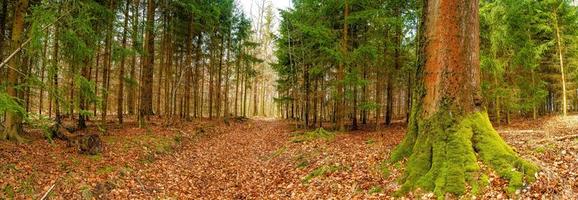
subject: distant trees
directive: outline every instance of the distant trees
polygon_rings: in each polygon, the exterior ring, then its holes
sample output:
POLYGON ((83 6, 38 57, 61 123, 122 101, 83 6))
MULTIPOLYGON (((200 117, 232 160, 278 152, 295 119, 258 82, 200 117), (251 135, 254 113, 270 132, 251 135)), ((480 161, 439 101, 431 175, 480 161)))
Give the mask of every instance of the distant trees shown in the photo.
POLYGON ((343 129, 348 121, 349 129, 355 129, 359 123, 367 124, 372 119, 389 125, 395 119, 406 118, 408 107, 409 87, 405 87, 409 83, 415 55, 415 44, 413 36, 416 24, 415 15, 417 7, 414 1, 379 1, 350 0, 333 2, 297 1, 293 9, 282 12, 283 19, 280 28, 276 54, 279 62, 274 66, 279 76, 277 101, 282 109, 283 116, 302 120, 305 127, 321 126, 323 121, 332 121, 337 129, 343 129))
POLYGON ((576 110, 576 92, 567 92, 576 90, 575 65, 564 65, 564 60, 576 60, 576 54, 568 53, 577 51, 575 42, 564 42, 558 43, 558 38, 563 40, 574 41, 578 38, 575 27, 578 20, 577 16, 578 12, 576 7, 571 5, 569 1, 558 0, 542 1, 518 1, 502 0, 500 1, 481 1, 480 13, 482 30, 487 30, 481 32, 481 50, 484 94, 495 121, 499 123, 505 118, 506 122, 510 122, 511 115, 536 117, 540 115, 558 112, 565 115, 566 110, 576 110), (568 104, 568 95, 572 98, 572 104, 568 104), (557 27, 565 27, 563 31, 557 31, 557 27), (555 23, 558 20, 564 18, 564 22, 555 23), (565 36, 559 37, 558 32, 565 36))
POLYGON ((143 126, 150 115, 163 115, 169 124, 175 118, 187 119, 207 117, 266 115, 272 111, 266 104, 270 89, 266 81, 273 81, 270 77, 263 77, 270 61, 271 43, 273 16, 271 4, 259 9, 263 13, 260 26, 253 31, 252 20, 247 17, 233 0, 218 1, 198 0, 110 0, 103 1, 84 0, 80 1, 32 1, 2 1, 0 19, 0 59, 4 63, 0 69, 0 117, 6 126, 6 131, 2 131, 1 139, 11 139, 20 140, 21 125, 24 121, 31 126, 45 126, 48 119, 60 124, 64 120, 74 120, 79 128, 86 128, 92 117, 106 123, 109 113, 115 113, 117 121, 122 124, 127 116, 138 118, 143 126), (248 112, 250 102, 253 109, 248 112), (265 63, 263 57, 269 57, 265 63))

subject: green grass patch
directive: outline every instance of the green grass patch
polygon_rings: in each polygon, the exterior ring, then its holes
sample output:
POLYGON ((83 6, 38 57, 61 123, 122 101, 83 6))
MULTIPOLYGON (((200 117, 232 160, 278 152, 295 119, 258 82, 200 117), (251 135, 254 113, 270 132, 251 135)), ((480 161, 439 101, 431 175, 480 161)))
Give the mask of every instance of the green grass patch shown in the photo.
POLYGON ((339 170, 343 169, 343 166, 337 165, 324 165, 315 169, 307 175, 302 179, 302 182, 306 184, 310 182, 313 179, 317 177, 322 177, 335 172, 339 170))
POLYGON ((2 197, 5 198, 10 199, 14 199, 15 195, 15 191, 13 187, 9 184, 7 184, 3 189, 4 196, 2 197))
POLYGON ((555 150, 556 148, 556 146, 555 145, 550 143, 550 144, 538 146, 534 148, 534 151, 537 153, 543 154, 544 153, 555 150))
POLYGON ((102 155, 100 154, 96 154, 98 155, 89 155, 88 157, 91 161, 95 161, 95 162, 97 161, 101 161, 102 159, 102 155))
POLYGON ((34 180, 33 175, 32 175, 20 181, 19 190, 18 188, 17 193, 24 194, 31 198, 35 193, 35 189, 34 185, 35 181, 34 180))
POLYGON ((87 185, 83 185, 82 187, 81 185, 80 192, 81 195, 83 200, 89 200, 94 198, 94 196, 92 192, 90 187, 87 185))
POLYGON ((336 134, 333 132, 328 131, 322 128, 318 128, 318 129, 300 134, 297 134, 292 137, 291 142, 296 143, 300 143, 321 139, 328 141, 332 140, 334 139, 336 134))
POLYGON ((133 169, 127 166, 123 167, 122 166, 119 170, 120 177, 121 176, 126 176, 133 171, 134 171, 133 169))
POLYGON ((389 177, 391 173, 389 167, 389 163, 385 160, 383 161, 379 164, 378 165, 378 170, 383 178, 387 178, 389 177))
POLYGON ((367 139, 369 140, 365 141, 365 144, 370 145, 375 143, 376 141, 373 139, 367 139))
POLYGON ((106 166, 99 168, 97 171, 97 173, 103 175, 113 173, 115 170, 115 168, 111 166, 106 166))
POLYGON ((281 155, 287 151, 287 147, 284 146, 274 151, 270 157, 270 159, 276 158, 277 157, 281 155))
POLYGON ((296 158, 296 167, 302 169, 307 167, 308 165, 309 167, 309 163, 305 155, 302 154, 300 155, 296 158))
POLYGON ((155 155, 153 152, 149 152, 147 153, 139 159, 139 162, 143 163, 147 163, 148 164, 152 163, 156 160, 155 155))
POLYGON ((371 195, 381 193, 383 193, 383 189, 379 186, 374 186, 367 192, 371 195))

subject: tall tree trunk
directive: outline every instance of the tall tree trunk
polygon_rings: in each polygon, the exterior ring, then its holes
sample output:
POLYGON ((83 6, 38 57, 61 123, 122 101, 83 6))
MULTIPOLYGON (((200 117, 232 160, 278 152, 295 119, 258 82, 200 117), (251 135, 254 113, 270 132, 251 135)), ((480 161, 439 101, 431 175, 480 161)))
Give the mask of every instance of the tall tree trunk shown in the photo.
MULTIPOLYGON (((8 12, 7 8, 8 6, 8 0, 2 0, 0 18, 0 60, 4 61, 4 55, 3 57, 4 49, 4 43, 6 24, 6 20, 8 12)), ((0 77, 4 78, 3 75, 5 75, 1 72, 3 72, 0 68, 0 77)), ((3 80, 0 80, 0 84, 2 84, 3 80)))
MULTIPOLYGON (((128 88, 127 107, 128 112, 131 116, 135 114, 136 100, 135 102, 136 96, 136 87, 135 83, 137 82, 136 73, 137 58, 136 54, 132 56, 131 60, 130 73, 130 79, 133 84, 131 84, 129 90, 128 88)), ((132 48, 135 50, 139 49, 138 34, 139 36, 139 22, 140 0, 134 0, 133 4, 133 17, 132 15, 133 21, 132 27, 133 29, 131 34, 132 42, 132 48)))
MULTIPOLYGON (((344 118, 346 114, 345 107, 345 92, 344 83, 345 73, 344 75, 345 69, 345 61, 340 61, 338 66, 337 75, 337 95, 336 99, 337 103, 336 110, 337 110, 336 117, 335 122, 336 120, 336 128, 342 131, 345 129, 343 118, 344 118)), ((340 47, 341 53, 343 58, 341 59, 346 59, 348 50, 348 31, 349 23, 348 25, 349 9, 349 0, 345 0, 344 7, 344 20, 343 24, 342 37, 340 47)))
POLYGON ((153 88, 152 81, 153 83, 154 61, 154 29, 155 7, 155 0, 148 0, 147 5, 147 17, 146 22, 145 47, 146 51, 143 60, 144 60, 143 67, 142 80, 142 84, 140 94, 139 124, 140 127, 145 127, 148 116, 153 115, 153 104, 152 100, 153 88))
MULTIPOLYGON (((117 105, 117 116, 119 124, 123 124, 124 98, 124 89, 125 65, 126 58, 123 54, 122 56, 119 68, 118 86, 117 105)), ((127 44, 128 25, 129 17, 130 1, 128 0, 126 2, 124 14, 124 18, 125 18, 123 27, 122 46, 124 48, 126 48, 127 44)))
POLYGON ((493 128, 482 105, 480 82, 478 0, 425 0, 422 22, 419 39, 420 51, 417 76, 419 80, 415 88, 414 102, 408 131, 404 140, 392 154, 391 161, 398 161, 409 155, 401 192, 407 192, 416 188, 432 191, 440 198, 444 198, 446 193, 460 195, 466 193, 466 185, 473 186, 479 184, 480 178, 485 171, 480 170, 477 159, 491 167, 502 177, 509 180, 508 190, 512 192, 523 186, 525 180, 532 181, 538 170, 536 166, 520 158, 501 138, 493 128))
MULTIPOLYGON (((22 39, 24 28, 24 20, 28 6, 28 0, 19 0, 16 4, 13 20, 11 40, 11 50, 14 51, 19 48, 22 43, 22 39)), ((5 129, 0 135, 0 140, 15 140, 19 142, 23 141, 20 135, 23 131, 22 126, 22 121, 23 113, 20 113, 14 110, 6 110, 5 129)), ((19 71, 22 67, 21 65, 20 52, 14 58, 9 61, 9 66, 12 66, 8 69, 7 78, 7 86, 6 88, 7 94, 16 99, 19 95, 17 88, 20 77, 19 71)))
MULTIPOLYGON (((109 93, 108 93, 110 86, 110 71, 112 67, 112 54, 113 32, 115 17, 110 17, 107 22, 107 26, 105 42, 105 49, 104 64, 104 68, 102 72, 102 88, 104 88, 102 105, 101 116, 102 123, 106 125, 106 120, 108 113, 108 105, 109 93)), ((114 13, 114 0, 109 0, 109 10, 114 13)))
POLYGON ((567 103, 566 84, 564 66, 564 62, 563 53, 564 55, 563 49, 563 45, 560 30, 558 19, 558 15, 557 10, 555 10, 553 15, 554 19, 554 25, 556 33, 557 50, 558 50, 560 69, 561 76, 562 90, 562 110, 563 116, 567 116, 567 103))
POLYGON ((54 68, 52 71, 52 86, 51 91, 52 89, 51 96, 50 94, 52 100, 55 113, 55 120, 57 124, 61 124, 60 104, 59 95, 60 97, 58 78, 59 66, 59 28, 57 25, 54 31, 54 43, 52 59, 52 67, 54 68))
MULTIPOLYGON (((45 39, 42 53, 43 53, 41 65, 40 74, 41 83, 43 83, 44 84, 46 72, 46 65, 48 65, 47 59, 48 43, 48 39, 45 39)), ((44 88, 46 87, 40 87, 39 98, 39 103, 38 110, 39 115, 42 115, 43 111, 44 97, 44 88)), ((0 58, 2 54, 0 51, 0 58)), ((2 34, 0 34, 0 37, 2 37, 2 34)), ((0 43, 0 47, 2 46, 0 43)), ((1 78, 1 74, 0 72, 0 76, 1 78)), ((1 85, 1 80, 0 83, 1 85)))

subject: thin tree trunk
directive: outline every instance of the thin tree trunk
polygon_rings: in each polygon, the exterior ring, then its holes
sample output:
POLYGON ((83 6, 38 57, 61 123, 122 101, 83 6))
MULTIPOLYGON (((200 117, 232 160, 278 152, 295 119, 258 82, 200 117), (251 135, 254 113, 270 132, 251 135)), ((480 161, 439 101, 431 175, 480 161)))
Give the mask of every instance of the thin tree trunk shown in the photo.
POLYGON ((565 73, 564 69, 563 46, 562 41, 559 24, 557 15, 558 15, 557 11, 556 9, 553 15, 554 15, 554 25, 556 32, 557 49, 558 51, 560 68, 562 87, 562 110, 563 116, 567 116, 567 101, 566 86, 565 73))
MULTIPOLYGON (((346 115, 345 106, 345 98, 344 81, 345 61, 340 61, 337 72, 337 82, 338 80, 337 87, 337 106, 336 108, 337 112, 336 117, 336 128, 342 131, 345 130, 344 122, 343 119, 346 115)), ((347 58, 348 44, 348 30, 349 24, 348 26, 349 8, 349 0, 345 0, 344 7, 344 18, 342 36, 342 40, 340 46, 340 48, 343 59, 347 58)))
MULTIPOLYGON (((125 62, 126 60, 124 55, 122 56, 119 68, 119 77, 118 81, 119 85, 118 87, 117 104, 117 116, 119 124, 123 124, 124 104, 124 88, 125 66, 125 62)), ((129 10, 130 2, 131 1, 127 0, 126 3, 124 14, 125 19, 123 28, 122 45, 123 48, 126 48, 127 44, 128 25, 129 17, 129 10)))
MULTIPOLYGON (((28 0, 19 0, 16 6, 13 19, 11 41, 11 48, 9 49, 15 50, 19 48, 22 42, 22 38, 24 30, 24 19, 26 15, 26 11, 28 7, 28 0)), ((17 112, 13 110, 6 110, 5 128, 4 132, 0 133, 0 140, 15 140, 22 143, 23 139, 20 136, 23 130, 22 127, 22 114, 17 112)), ((7 94, 14 98, 18 98, 19 94, 17 87, 19 83, 20 75, 18 70, 22 68, 21 64, 20 53, 18 53, 14 58, 9 61, 9 66, 12 67, 8 69, 7 78, 7 83, 8 83, 6 88, 7 94)))
MULTIPOLYGON (((131 57, 130 76, 131 82, 133 83, 130 87, 128 91, 127 108, 129 115, 135 115, 136 100, 135 102, 136 92, 136 87, 135 83, 137 82, 136 73, 137 58, 136 54, 131 57)), ((139 22, 140 0, 134 0, 133 4, 133 29, 131 34, 132 42, 132 48, 135 50, 139 49, 139 44, 138 39, 139 31, 138 27, 139 22)))

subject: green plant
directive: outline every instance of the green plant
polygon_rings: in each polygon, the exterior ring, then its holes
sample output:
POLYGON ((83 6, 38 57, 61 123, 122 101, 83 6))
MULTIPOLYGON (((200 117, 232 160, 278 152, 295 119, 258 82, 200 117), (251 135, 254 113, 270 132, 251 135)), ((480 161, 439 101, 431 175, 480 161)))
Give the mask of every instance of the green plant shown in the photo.
POLYGON ((379 186, 374 186, 367 192, 370 194, 375 194, 382 193, 383 191, 383 189, 379 186))
POLYGON ((313 179, 317 177, 324 176, 325 176, 328 174, 333 173, 343 168, 339 165, 324 165, 322 166, 317 168, 304 177, 302 180, 303 183, 308 183, 313 179))

